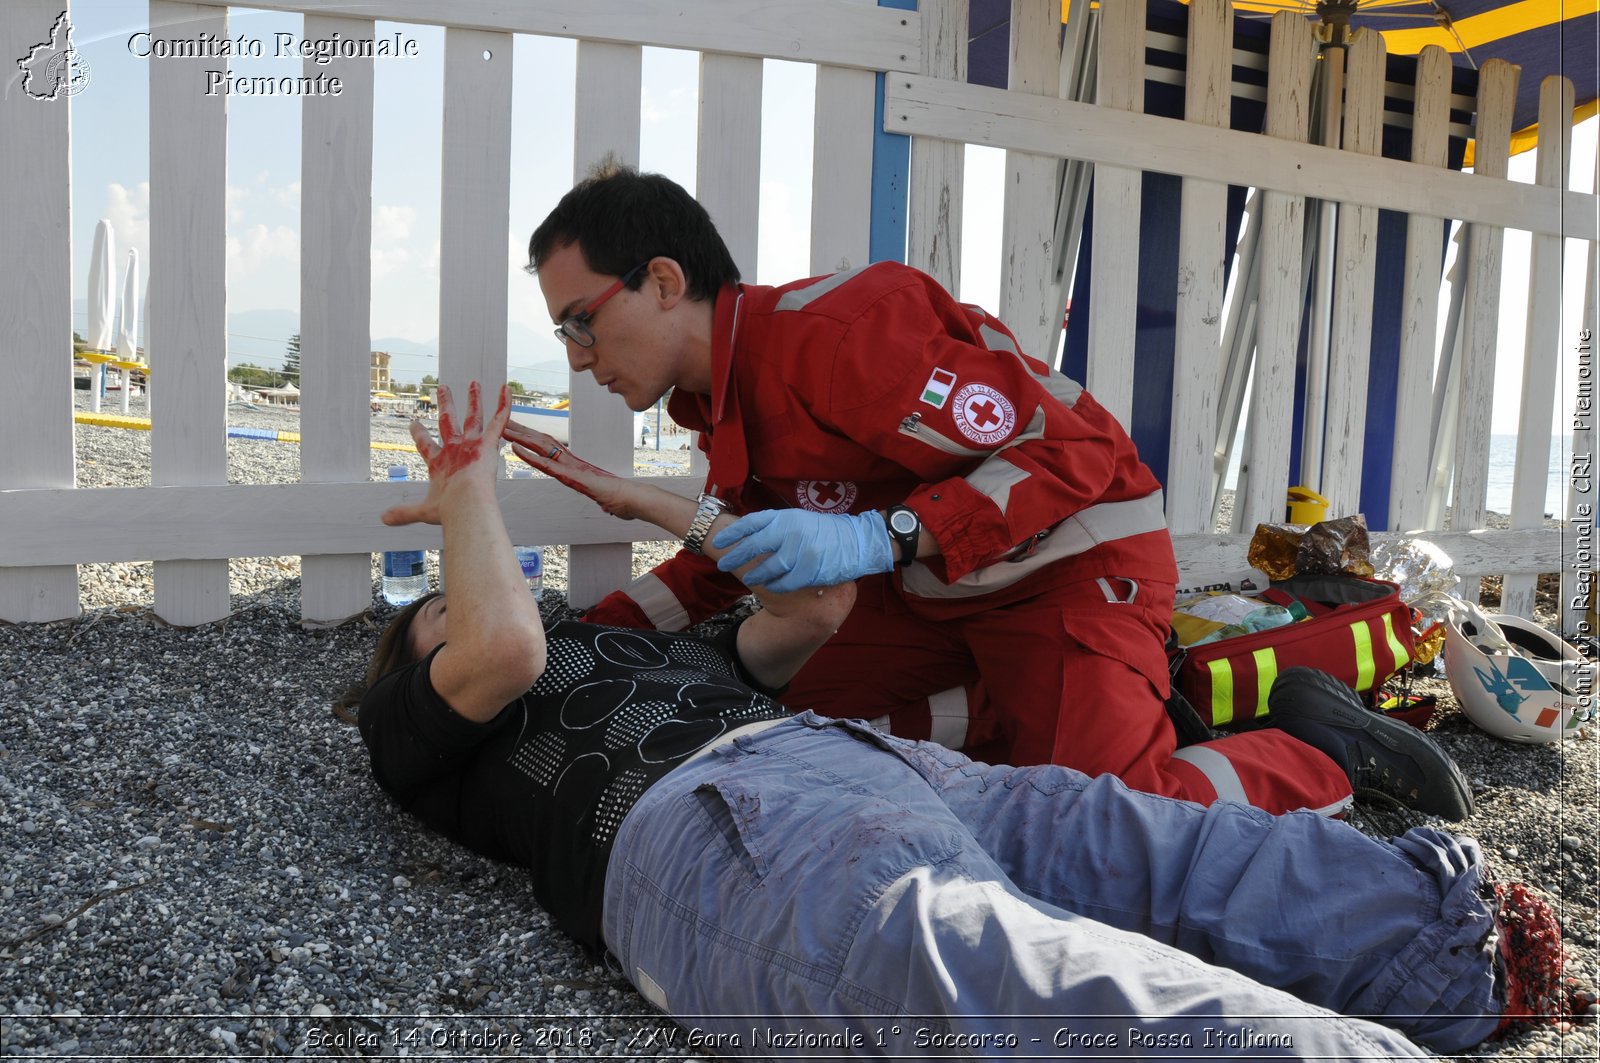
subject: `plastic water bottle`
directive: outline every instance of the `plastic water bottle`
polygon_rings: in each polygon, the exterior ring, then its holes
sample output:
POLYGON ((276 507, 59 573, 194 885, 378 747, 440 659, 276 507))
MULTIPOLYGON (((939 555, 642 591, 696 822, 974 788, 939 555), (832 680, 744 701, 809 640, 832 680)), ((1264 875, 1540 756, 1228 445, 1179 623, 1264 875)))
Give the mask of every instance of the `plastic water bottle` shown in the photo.
MULTIPOLYGON (((426 552, 422 550, 396 550, 382 553, 382 594, 385 601, 392 606, 404 606, 427 593, 426 552)), ((388 478, 391 482, 408 480, 408 471, 405 465, 391 465, 388 470, 388 478)))
MULTIPOLYGON (((513 548, 525 580, 536 601, 542 601, 543 585, 543 551, 541 546, 518 545, 513 548)), ((524 467, 515 467, 510 470, 511 479, 532 479, 534 470, 524 467)))

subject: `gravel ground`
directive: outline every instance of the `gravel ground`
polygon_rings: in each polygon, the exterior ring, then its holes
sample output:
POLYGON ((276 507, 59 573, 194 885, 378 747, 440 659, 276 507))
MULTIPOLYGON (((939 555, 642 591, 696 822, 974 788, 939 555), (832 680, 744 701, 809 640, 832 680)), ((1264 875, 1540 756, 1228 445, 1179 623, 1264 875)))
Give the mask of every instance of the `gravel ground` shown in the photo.
MULTIPOLYGON (((414 826, 370 782, 358 733, 330 714, 331 697, 361 673, 388 610, 375 595, 372 618, 329 630, 303 631, 298 622, 298 559, 269 558, 232 561, 233 618, 195 630, 176 630, 154 619, 149 564, 82 565, 83 616, 69 622, 0 628, 0 839, 0 1054, 105 1058, 387 1055, 478 1057, 506 1055, 683 1057, 685 1033, 658 1017, 614 971, 570 945, 536 906, 523 876, 414 826)), ((1420 681, 1445 704, 1434 732, 1473 780, 1479 811, 1461 830, 1479 838, 1497 875, 1530 882, 1562 909, 1570 957, 1587 985, 1597 984, 1600 745, 1591 733, 1560 747, 1518 747, 1491 740, 1458 715, 1442 680, 1420 681)), ((78 483, 83 486, 148 484, 147 433, 78 426, 78 483)), ((1569 1031, 1543 1028, 1483 1047, 1472 1059, 1597 1059, 1594 1023, 1569 1031)), ((281 483, 298 479, 297 447, 273 442, 229 440, 230 480, 281 483)), ((1422 818, 1362 805, 1352 819, 1368 833, 1391 834, 1422 818)), ((548 551, 545 613, 564 616, 565 550, 548 551)), ((229 424, 293 428, 294 414, 232 408, 229 424)), ((637 451, 640 471, 687 470, 684 451, 637 451)), ((374 439, 406 441, 403 420, 374 417, 374 439)), ((635 548, 636 568, 648 568, 671 547, 646 543, 635 548)), ((374 478, 400 454, 373 451, 374 478)))

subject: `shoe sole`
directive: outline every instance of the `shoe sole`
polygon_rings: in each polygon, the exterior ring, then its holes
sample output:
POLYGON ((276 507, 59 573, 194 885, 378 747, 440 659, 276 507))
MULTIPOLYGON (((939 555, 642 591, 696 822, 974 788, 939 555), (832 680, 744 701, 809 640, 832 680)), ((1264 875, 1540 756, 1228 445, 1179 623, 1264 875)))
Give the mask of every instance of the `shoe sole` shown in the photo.
MULTIPOLYGON (((1423 733, 1405 723, 1388 719, 1366 709, 1348 686, 1330 674, 1314 668, 1291 668, 1283 671, 1269 692, 1268 703, 1270 712, 1278 712, 1278 700, 1285 699, 1294 706, 1286 715, 1352 726, 1391 751, 1421 762, 1441 759, 1465 801, 1464 818, 1473 812, 1470 786, 1453 758, 1423 733), (1325 697, 1304 697, 1309 693, 1317 693, 1325 697)), ((1391 795, 1369 790, 1388 801, 1403 804, 1391 795)))

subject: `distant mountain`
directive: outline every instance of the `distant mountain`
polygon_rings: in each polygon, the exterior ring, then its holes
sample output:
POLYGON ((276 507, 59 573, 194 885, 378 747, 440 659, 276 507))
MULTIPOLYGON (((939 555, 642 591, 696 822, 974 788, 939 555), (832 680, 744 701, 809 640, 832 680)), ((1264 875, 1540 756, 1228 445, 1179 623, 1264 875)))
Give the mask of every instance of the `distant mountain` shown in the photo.
POLYGON ((227 318, 228 366, 233 366, 247 362, 270 369, 279 369, 285 362, 289 338, 300 331, 300 320, 298 312, 280 309, 261 309, 228 313, 227 318))
MULTIPOLYGON (((299 313, 284 309, 259 309, 230 313, 227 317, 228 366, 232 367, 246 362, 276 371, 284 364, 289 338, 300 331, 299 313)), ((559 394, 568 390, 569 368, 558 345, 550 334, 518 323, 508 324, 508 378, 518 381, 528 389, 559 394)), ((392 356, 391 371, 397 381, 417 384, 425 374, 438 375, 438 337, 422 340, 396 336, 373 337, 370 349, 386 351, 392 356)), ((73 302, 74 328, 81 334, 86 330, 87 304, 82 298, 73 302)), ((147 332, 141 322, 141 342, 147 332)))

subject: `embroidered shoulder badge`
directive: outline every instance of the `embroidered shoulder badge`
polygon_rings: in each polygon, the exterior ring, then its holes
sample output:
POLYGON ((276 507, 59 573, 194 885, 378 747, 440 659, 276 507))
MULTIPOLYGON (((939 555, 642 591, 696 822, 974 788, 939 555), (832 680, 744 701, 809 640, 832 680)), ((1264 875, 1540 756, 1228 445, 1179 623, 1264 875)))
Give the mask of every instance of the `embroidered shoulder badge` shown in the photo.
POLYGON ((799 506, 810 511, 824 513, 846 513, 858 495, 858 487, 854 482, 834 481, 803 480, 796 483, 796 499, 799 506))
POLYGON ((939 409, 943 408, 957 379, 955 374, 943 369, 935 368, 925 386, 920 401, 939 409))
POLYGON ((1010 400, 999 391, 985 384, 973 383, 962 387, 956 394, 952 413, 957 427, 962 434, 974 442, 985 445, 993 445, 1001 442, 1010 436, 1016 424, 1015 409, 1010 400))

